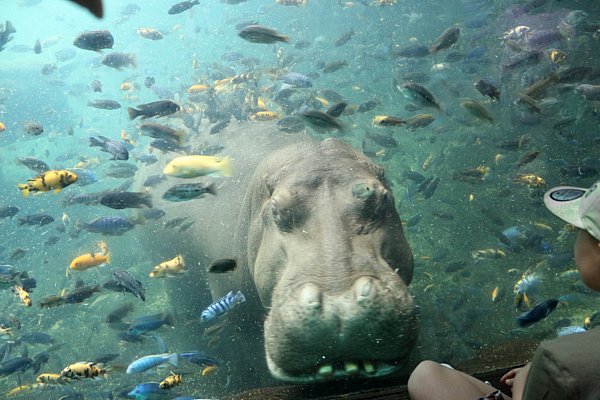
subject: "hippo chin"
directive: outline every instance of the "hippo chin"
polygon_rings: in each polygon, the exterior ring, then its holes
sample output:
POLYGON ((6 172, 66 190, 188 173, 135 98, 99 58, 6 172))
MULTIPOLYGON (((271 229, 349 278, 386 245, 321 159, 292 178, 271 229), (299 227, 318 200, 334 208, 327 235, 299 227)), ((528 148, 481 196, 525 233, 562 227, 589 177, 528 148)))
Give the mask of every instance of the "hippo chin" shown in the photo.
POLYGON ((412 279, 413 257, 403 234, 401 222, 395 208, 393 195, 385 182, 383 169, 341 141, 331 139, 320 142, 287 147, 271 155, 258 166, 246 195, 241 218, 248 221, 247 242, 248 268, 262 303, 269 310, 264 326, 264 339, 268 368, 275 377, 286 381, 303 382, 350 375, 381 376, 392 372, 401 367, 412 349, 417 331, 415 307, 406 287, 412 279))

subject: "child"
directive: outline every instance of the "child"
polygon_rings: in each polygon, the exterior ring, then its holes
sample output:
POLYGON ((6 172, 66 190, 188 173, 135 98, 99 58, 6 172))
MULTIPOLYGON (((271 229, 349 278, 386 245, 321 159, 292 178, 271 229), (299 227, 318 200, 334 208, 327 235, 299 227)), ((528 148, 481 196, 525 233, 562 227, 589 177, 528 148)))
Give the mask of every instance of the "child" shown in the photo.
MULTIPOLYGON (((569 335, 541 343, 537 350, 531 363, 523 367, 511 370, 501 378, 501 382, 510 387, 515 400, 549 399, 553 400, 600 399, 600 329, 593 329, 583 333, 569 335)), ((600 292, 600 181, 588 189, 569 187, 559 187, 549 190, 544 197, 544 202, 547 208, 558 217, 578 228, 574 249, 575 261, 583 281, 589 288, 600 292)), ((409 395, 412 400, 450 400, 503 399, 507 400, 511 398, 485 383, 469 375, 432 361, 422 361, 411 374, 408 384, 409 395)))

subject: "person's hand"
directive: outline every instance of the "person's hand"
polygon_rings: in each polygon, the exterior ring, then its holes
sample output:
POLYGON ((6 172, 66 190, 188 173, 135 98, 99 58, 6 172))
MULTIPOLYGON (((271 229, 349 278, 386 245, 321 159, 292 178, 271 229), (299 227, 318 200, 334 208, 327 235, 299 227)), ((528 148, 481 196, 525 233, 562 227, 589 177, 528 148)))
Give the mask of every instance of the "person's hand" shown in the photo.
POLYGON ((513 400, 520 400, 522 396, 524 390, 525 384, 530 366, 530 363, 523 367, 514 369, 510 371, 500 378, 500 382, 510 387, 513 395, 513 400))

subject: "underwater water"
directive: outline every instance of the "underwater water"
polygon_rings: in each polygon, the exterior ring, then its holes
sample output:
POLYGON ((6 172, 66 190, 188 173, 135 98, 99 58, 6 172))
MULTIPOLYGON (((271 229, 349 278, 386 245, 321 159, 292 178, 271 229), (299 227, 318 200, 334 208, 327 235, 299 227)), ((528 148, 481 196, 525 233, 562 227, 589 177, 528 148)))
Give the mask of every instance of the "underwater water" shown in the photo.
POLYGON ((0 4, 0 395, 9 398, 194 398, 218 398, 247 388, 284 384, 269 375, 260 342, 271 302, 246 291, 229 276, 245 266, 233 243, 219 243, 237 259, 218 262, 204 247, 222 226, 231 227, 248 182, 229 177, 226 164, 231 161, 234 176, 252 167, 271 150, 267 142, 294 142, 296 137, 339 138, 383 167, 415 262, 409 291, 419 309, 413 354, 400 364, 405 374, 423 358, 433 359, 478 372, 520 364, 526 355, 510 352, 514 343, 535 342, 595 326, 598 295, 581 284, 572 255, 575 230, 550 214, 542 204, 545 190, 560 185, 588 187, 598 179, 600 140, 600 5, 589 1, 395 0, 267 0, 182 2, 105 0, 102 20, 70 1, 19 0, 0 4), (517 317, 550 298, 560 301, 549 316, 523 328, 517 324, 517 317), (202 179, 183 179, 184 167, 168 166, 173 159, 187 155, 213 156, 186 174, 202 179), (131 367, 133 362, 147 355, 164 356, 150 367, 131 367), (211 278, 231 285, 215 298, 211 278), (211 303, 229 290, 247 295, 228 298, 212 308, 211 303), (173 389, 162 389, 157 385, 170 376, 173 389), (104 31, 84 40, 86 31, 104 31), (211 204, 209 217, 199 211, 211 204))

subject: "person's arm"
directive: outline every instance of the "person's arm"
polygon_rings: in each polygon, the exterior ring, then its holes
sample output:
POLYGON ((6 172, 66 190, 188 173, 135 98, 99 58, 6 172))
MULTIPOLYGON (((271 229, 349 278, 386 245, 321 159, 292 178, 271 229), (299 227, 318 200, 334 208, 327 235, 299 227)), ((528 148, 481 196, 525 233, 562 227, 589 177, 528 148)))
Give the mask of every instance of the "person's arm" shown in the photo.
POLYGON ((529 363, 522 367, 513 369, 504 375, 500 380, 500 382, 510 387, 512 392, 512 396, 513 400, 521 400, 522 398, 529 371, 531 364, 529 363))

